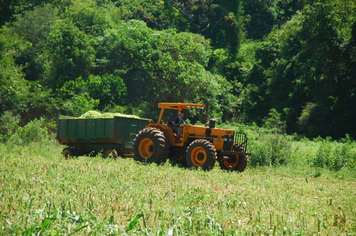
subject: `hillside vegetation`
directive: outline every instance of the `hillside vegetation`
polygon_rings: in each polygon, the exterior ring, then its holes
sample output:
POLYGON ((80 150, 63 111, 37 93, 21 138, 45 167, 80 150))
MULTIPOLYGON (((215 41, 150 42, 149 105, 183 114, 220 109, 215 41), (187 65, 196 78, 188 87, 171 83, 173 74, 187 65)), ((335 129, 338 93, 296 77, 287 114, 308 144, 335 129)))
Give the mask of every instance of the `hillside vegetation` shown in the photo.
POLYGON ((356 36, 356 3, 352 0, 310 0, 227 1, 205 0, 164 1, 132 0, 128 1, 102 0, 54 0, 48 1, 38 0, 30 2, 21 0, 0 2, 0 87, 0 116, 10 112, 14 116, 20 116, 21 126, 34 119, 41 117, 54 122, 59 115, 78 116, 89 110, 95 110, 132 114, 150 118, 157 117, 157 103, 163 101, 204 103, 210 98, 210 115, 223 122, 238 121, 262 125, 271 111, 279 115, 285 124, 287 133, 297 133, 311 137, 326 137, 341 138, 348 134, 352 137, 356 136, 355 118, 356 36))

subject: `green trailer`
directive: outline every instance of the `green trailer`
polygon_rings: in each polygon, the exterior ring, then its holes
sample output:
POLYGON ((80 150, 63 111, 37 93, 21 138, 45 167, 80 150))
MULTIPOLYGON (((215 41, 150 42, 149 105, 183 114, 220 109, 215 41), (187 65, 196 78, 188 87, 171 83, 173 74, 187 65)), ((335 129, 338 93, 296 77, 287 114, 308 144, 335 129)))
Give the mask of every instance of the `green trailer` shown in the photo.
POLYGON ((102 152, 105 158, 111 156, 115 158, 120 155, 123 156, 133 153, 133 141, 137 133, 149 124, 150 120, 146 119, 126 117, 115 116, 111 118, 93 118, 89 119, 85 118, 59 118, 58 127, 56 139, 62 144, 66 145, 67 147, 63 149, 63 154, 66 158, 69 156, 74 156, 87 155, 102 152))

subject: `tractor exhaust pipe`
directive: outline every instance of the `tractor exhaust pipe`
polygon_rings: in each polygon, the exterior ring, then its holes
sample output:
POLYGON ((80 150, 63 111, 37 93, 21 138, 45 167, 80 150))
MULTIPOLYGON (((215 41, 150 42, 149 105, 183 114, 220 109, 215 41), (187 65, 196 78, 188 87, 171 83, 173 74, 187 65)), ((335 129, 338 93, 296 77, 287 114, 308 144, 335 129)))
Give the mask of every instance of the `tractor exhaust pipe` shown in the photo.
POLYGON ((209 104, 211 100, 212 99, 207 99, 206 104, 206 121, 205 125, 208 126, 210 127, 208 128, 215 128, 216 122, 217 121, 213 118, 209 118, 209 104))
POLYGON ((217 121, 213 118, 211 118, 208 120, 209 124, 209 128, 215 128, 216 122, 217 121))
POLYGON ((207 99, 206 102, 206 115, 205 119, 206 117, 205 121, 206 119, 206 124, 208 124, 209 120, 208 121, 209 117, 209 104, 211 99, 207 99))

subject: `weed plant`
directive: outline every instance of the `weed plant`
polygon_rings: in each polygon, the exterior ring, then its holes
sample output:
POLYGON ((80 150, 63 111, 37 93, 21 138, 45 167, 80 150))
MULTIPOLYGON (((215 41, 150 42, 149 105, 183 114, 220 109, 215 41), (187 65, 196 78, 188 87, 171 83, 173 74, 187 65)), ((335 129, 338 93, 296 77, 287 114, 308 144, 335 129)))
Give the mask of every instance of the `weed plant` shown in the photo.
POLYGON ((254 154, 250 158, 249 164, 251 167, 262 166, 283 165, 288 163, 291 155, 292 155, 292 151, 291 146, 285 135, 277 134, 263 134, 256 140, 251 145, 250 152, 254 154))
POLYGON ((60 154, 63 147, 53 141, 45 141, 23 145, 0 144, 0 235, 64 235, 68 234, 83 235, 95 234, 102 235, 282 235, 352 235, 356 230, 356 211, 354 197, 356 193, 355 180, 349 177, 335 178, 333 173, 321 170, 318 176, 306 173, 318 170, 307 166, 304 171, 294 172, 286 165, 274 168, 266 167, 249 168, 243 173, 222 171, 217 165, 211 172, 194 171, 173 166, 167 162, 163 165, 143 165, 130 159, 102 159, 101 156, 91 157, 82 156, 77 158, 66 160, 60 154))
POLYGON ((12 144, 23 145, 28 144, 32 142, 40 142, 44 141, 45 142, 49 139, 49 135, 48 131, 46 127, 45 121, 41 118, 42 119, 36 119, 32 121, 31 121, 24 126, 22 127, 16 127, 15 131, 14 131, 7 133, 7 142, 12 144))
POLYGON ((352 169, 356 167, 356 158, 355 154, 352 150, 350 143, 341 143, 341 144, 334 142, 322 141, 322 142, 315 156, 312 160, 312 165, 316 167, 320 167, 327 168, 331 170, 337 171, 343 168, 352 168, 352 169))
POLYGON ((0 117, 0 142, 6 142, 10 137, 16 133, 16 131, 19 127, 20 120, 20 116, 19 115, 15 115, 11 112, 9 111, 5 111, 0 117))
POLYGON ((264 166, 272 166, 289 165, 295 168, 304 168, 307 166, 325 168, 334 171, 339 171, 342 169, 352 170, 352 174, 356 169, 356 149, 355 142, 347 135, 338 141, 335 141, 328 137, 324 139, 320 137, 312 140, 302 137, 296 135, 292 136, 284 134, 275 129, 271 129, 264 127, 260 128, 255 125, 249 126, 238 124, 224 124, 220 127, 228 129, 233 129, 239 132, 246 132, 249 142, 249 147, 248 151, 254 154, 249 159, 249 167, 264 166))

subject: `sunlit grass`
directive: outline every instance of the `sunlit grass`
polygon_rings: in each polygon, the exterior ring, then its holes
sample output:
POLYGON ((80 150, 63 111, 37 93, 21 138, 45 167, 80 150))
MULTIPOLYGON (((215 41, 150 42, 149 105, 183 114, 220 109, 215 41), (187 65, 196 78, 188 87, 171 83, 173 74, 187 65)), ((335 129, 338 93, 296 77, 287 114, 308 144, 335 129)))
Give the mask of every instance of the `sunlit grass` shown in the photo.
POLYGON ((289 166, 249 168, 243 173, 225 172, 216 167, 211 172, 194 171, 172 166, 168 163, 162 166, 137 164, 131 159, 121 159, 113 160, 96 157, 80 157, 76 159, 66 160, 60 154, 62 147, 55 143, 33 144, 25 147, 0 144, 0 203, 1 221, 0 235, 41 233, 48 235, 75 233, 85 235, 92 233, 97 234, 106 234, 193 235, 241 235, 259 234, 269 235, 277 234, 308 235, 312 234, 331 235, 352 235, 356 230, 356 212, 355 207, 356 185, 351 171, 335 172, 307 167, 303 168, 293 168, 289 166))

